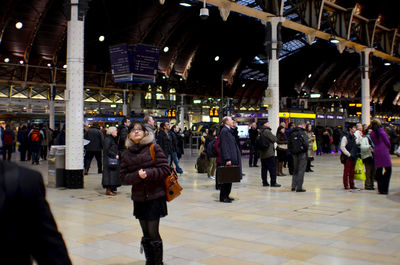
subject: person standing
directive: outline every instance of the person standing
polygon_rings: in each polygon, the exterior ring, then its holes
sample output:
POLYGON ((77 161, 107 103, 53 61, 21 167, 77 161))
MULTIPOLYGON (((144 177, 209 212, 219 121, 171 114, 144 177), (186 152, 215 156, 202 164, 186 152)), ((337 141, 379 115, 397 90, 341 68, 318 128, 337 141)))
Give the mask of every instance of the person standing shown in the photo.
POLYGON ((257 163, 258 161, 258 154, 256 146, 256 139, 258 135, 257 125, 254 121, 253 123, 251 123, 249 131, 250 144, 249 163, 249 167, 258 167, 257 163))
POLYGON ((160 125, 160 130, 158 134, 157 142, 160 146, 168 160, 168 164, 171 165, 172 161, 172 152, 173 154, 172 145, 172 140, 168 132, 169 132, 170 126, 169 122, 162 122, 160 125))
MULTIPOLYGON (((287 164, 290 176, 291 174, 292 176, 294 171, 294 167, 293 156, 291 154, 289 148, 286 153, 287 160, 287 164)), ((288 140, 291 131, 295 128, 295 124, 292 122, 290 122, 286 131, 285 130, 286 137, 288 140)))
POLYGON ((148 132, 143 124, 135 122, 130 128, 128 135, 127 146, 127 150, 122 153, 121 160, 120 176, 123 184, 128 185, 132 185, 131 194, 131 198, 133 201, 134 215, 139 221, 143 234, 141 244, 144 250, 146 259, 146 264, 154 264, 159 265, 163 264, 163 243, 159 233, 159 228, 160 218, 167 216, 167 207, 164 180, 169 174, 169 166, 168 161, 161 147, 157 144, 153 144, 154 135, 148 132), (155 157, 153 161, 150 149, 154 148, 155 157))
POLYGON ((118 142, 118 150, 121 154, 125 149, 126 151, 126 142, 128 133, 128 129, 131 123, 131 122, 128 118, 124 118, 122 121, 122 123, 118 128, 118 138, 117 136, 118 142))
POLYGON ((312 172, 314 171, 310 168, 312 167, 311 163, 314 159, 314 155, 313 144, 315 140, 315 136, 313 130, 312 131, 312 126, 311 124, 307 124, 306 127, 306 134, 308 138, 309 147, 308 148, 307 157, 307 161, 306 172, 312 172))
POLYGON ((283 172, 283 165, 286 160, 287 144, 288 144, 285 132, 285 127, 281 126, 279 126, 277 130, 276 136, 277 138, 277 152, 278 168, 277 172, 278 176, 286 176, 283 172))
MULTIPOLYGON (((220 132, 220 158, 221 166, 230 166, 235 165, 240 167, 240 171, 242 175, 241 157, 240 150, 238 145, 235 139, 232 128, 233 126, 233 119, 229 116, 227 116, 222 119, 223 126, 220 132)), ((220 185, 220 202, 231 203, 233 199, 229 197, 232 187, 232 183, 225 183, 220 185)))
POLYGON ((208 159, 208 165, 207 172, 208 178, 213 179, 215 179, 215 175, 217 164, 216 159, 217 155, 213 148, 213 146, 216 140, 216 136, 217 132, 216 128, 210 128, 209 133, 208 137, 207 135, 205 146, 206 144, 206 151, 208 159))
POLYGON ((381 124, 381 120, 373 120, 371 123, 372 132, 371 133, 371 139, 375 147, 374 148, 376 175, 377 182, 378 186, 378 192, 381 194, 388 194, 389 190, 389 186, 391 175, 392 169, 392 165, 390 157, 390 142, 381 124), (383 169, 386 171, 383 174, 383 169))
POLYGON ((85 154, 84 163, 85 173, 83 174, 87 175, 93 158, 94 157, 96 158, 98 170, 98 174, 102 174, 102 155, 104 136, 103 134, 97 126, 97 124, 92 125, 87 131, 84 136, 84 139, 91 141, 86 145, 85 146, 86 153, 85 154))
POLYGON ((145 127, 148 132, 153 134, 154 135, 153 139, 153 144, 157 143, 156 142, 155 126, 155 122, 152 116, 148 115, 145 115, 143 121, 145 127))
POLYGON ((294 168, 293 172, 291 190, 298 192, 304 192, 307 190, 303 189, 304 175, 307 163, 307 154, 309 146, 308 138, 305 132, 305 125, 304 121, 300 121, 298 126, 291 130, 288 141, 288 147, 291 153, 293 158, 294 168))
POLYGON ((28 151, 29 145, 28 136, 27 127, 28 126, 24 125, 18 130, 17 136, 17 140, 19 143, 20 161, 25 161, 26 159, 27 149, 28 151))
POLYGON ((374 153, 374 145, 370 137, 372 130, 371 128, 367 128, 365 131, 365 135, 364 136, 361 140, 360 148, 361 152, 361 158, 363 161, 365 168, 366 179, 365 182, 365 189, 368 190, 374 190, 375 168, 373 151, 374 153))
POLYGON ((281 185, 277 183, 276 178, 277 171, 276 168, 275 149, 274 145, 277 141, 276 136, 272 134, 270 126, 268 121, 261 126, 261 133, 260 137, 264 137, 269 143, 268 148, 264 149, 259 149, 260 156, 261 162, 261 170, 262 186, 270 186, 268 182, 267 172, 269 171, 270 176, 271 187, 280 187, 281 185))
POLYGON ((183 171, 179 164, 178 153, 178 140, 179 136, 178 133, 179 127, 175 125, 173 125, 171 129, 168 133, 171 139, 172 147, 172 161, 174 162, 176 169, 177 173, 182 174, 183 172, 183 171))
POLYGON ((107 131, 107 135, 105 138, 103 148, 103 164, 102 181, 102 185, 106 190, 106 195, 112 196, 116 195, 117 188, 121 185, 121 181, 119 175, 120 170, 118 165, 114 167, 110 167, 108 159, 110 158, 119 159, 117 140, 117 136, 118 132, 116 127, 109 127, 107 131))
POLYGON ((69 257, 67 249, 62 236, 58 229, 48 203, 45 197, 45 188, 41 174, 33 170, 18 166, 12 162, 0 161, 0 232, 1 238, 0 242, 1 264, 32 264, 32 259, 37 264, 68 265, 72 264, 69 257))
POLYGON ((345 132, 343 137, 341 141, 341 153, 345 156, 346 160, 344 165, 343 180, 344 188, 348 190, 351 189, 358 189, 354 185, 354 173, 356 161, 358 157, 358 150, 356 142, 356 138, 354 134, 356 131, 356 125, 350 127, 348 132, 345 132))
POLYGON ((11 129, 9 124, 7 124, 5 129, 2 135, 3 149, 3 160, 7 160, 10 161, 12 156, 14 142, 15 140, 15 135, 13 130, 11 129))
POLYGON ((41 131, 43 135, 43 139, 41 145, 41 150, 40 155, 43 160, 47 160, 47 156, 49 145, 51 145, 51 140, 52 142, 51 136, 52 134, 45 124, 43 124, 41 130, 41 131))

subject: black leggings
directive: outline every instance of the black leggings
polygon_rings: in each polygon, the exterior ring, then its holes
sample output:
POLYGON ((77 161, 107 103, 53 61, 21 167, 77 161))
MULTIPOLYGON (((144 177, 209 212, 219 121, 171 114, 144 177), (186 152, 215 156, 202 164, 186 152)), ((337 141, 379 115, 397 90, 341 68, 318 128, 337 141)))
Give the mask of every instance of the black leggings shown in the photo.
POLYGON ((147 238, 151 238, 153 240, 161 240, 161 238, 159 232, 159 223, 160 219, 156 219, 158 220, 139 220, 142 229, 143 235, 143 236, 147 238))
POLYGON ((379 193, 386 194, 388 193, 389 189, 389 185, 391 176, 392 168, 390 167, 385 167, 385 173, 383 173, 383 168, 377 168, 376 171, 376 176, 378 187, 378 189, 379 193))

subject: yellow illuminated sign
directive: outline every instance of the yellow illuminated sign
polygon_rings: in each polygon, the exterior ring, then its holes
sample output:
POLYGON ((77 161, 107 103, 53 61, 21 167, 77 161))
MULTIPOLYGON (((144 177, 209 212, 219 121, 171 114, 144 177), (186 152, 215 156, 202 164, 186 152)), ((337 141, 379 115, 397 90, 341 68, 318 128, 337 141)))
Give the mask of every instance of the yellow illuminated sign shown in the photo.
POLYGON ((356 104, 356 107, 362 107, 362 105, 363 104, 360 103, 356 104))
POLYGON ((355 107, 355 103, 351 103, 350 102, 349 107, 355 107))
POLYGON ((280 112, 279 115, 279 117, 283 117, 288 118, 288 117, 295 118, 305 118, 314 119, 316 118, 316 114, 308 113, 292 113, 284 112, 280 112))

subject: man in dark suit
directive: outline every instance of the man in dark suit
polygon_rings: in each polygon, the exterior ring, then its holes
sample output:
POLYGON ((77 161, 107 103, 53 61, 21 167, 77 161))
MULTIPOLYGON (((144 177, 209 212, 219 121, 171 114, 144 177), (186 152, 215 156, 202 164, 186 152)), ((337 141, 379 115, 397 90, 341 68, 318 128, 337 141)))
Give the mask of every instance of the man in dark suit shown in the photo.
MULTIPOLYGON (((220 156, 221 166, 226 166, 237 165, 241 168, 241 155, 239 147, 236 141, 232 131, 233 121, 231 117, 227 116, 222 119, 223 126, 220 132, 220 156)), ((232 183, 225 183, 220 185, 220 202, 231 203, 233 199, 228 197, 231 191, 232 183)))
POLYGON ((97 162, 98 172, 100 175, 102 172, 102 154, 104 138, 104 134, 99 130, 98 124, 93 124, 87 131, 84 135, 84 139, 91 141, 85 146, 85 154, 84 161, 85 175, 88 175, 88 173, 93 157, 95 157, 97 162))
POLYGON ((45 197, 45 190, 42 177, 38 172, 18 166, 12 163, 0 161, 0 250, 1 264, 20 264, 18 265, 32 264, 32 259, 38 264, 70 265, 71 263, 62 236, 58 230, 56 224, 45 197))

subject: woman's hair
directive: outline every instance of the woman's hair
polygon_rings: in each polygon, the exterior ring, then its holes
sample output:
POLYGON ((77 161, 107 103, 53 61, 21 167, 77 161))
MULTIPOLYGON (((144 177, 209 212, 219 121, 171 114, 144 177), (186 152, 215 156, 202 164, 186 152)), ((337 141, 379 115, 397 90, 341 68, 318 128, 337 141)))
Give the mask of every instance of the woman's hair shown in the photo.
POLYGON ((106 133, 107 135, 111 135, 114 131, 117 131, 117 128, 113 126, 108 128, 106 133))
POLYGON ((371 127, 374 132, 377 133, 379 129, 380 127, 381 129, 381 124, 379 120, 374 119, 371 123, 371 127))
POLYGON ((137 121, 132 124, 131 125, 129 128, 128 134, 129 133, 135 128, 135 127, 145 132, 146 132, 146 128, 145 127, 143 124, 144 123, 138 122, 137 121))
POLYGON ((282 128, 285 128, 283 126, 279 126, 276 133, 277 136, 280 132, 282 128))
POLYGON ((310 131, 312 130, 312 125, 310 124, 306 124, 306 130, 308 133, 308 127, 310 127, 311 128, 310 131))

